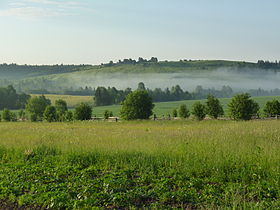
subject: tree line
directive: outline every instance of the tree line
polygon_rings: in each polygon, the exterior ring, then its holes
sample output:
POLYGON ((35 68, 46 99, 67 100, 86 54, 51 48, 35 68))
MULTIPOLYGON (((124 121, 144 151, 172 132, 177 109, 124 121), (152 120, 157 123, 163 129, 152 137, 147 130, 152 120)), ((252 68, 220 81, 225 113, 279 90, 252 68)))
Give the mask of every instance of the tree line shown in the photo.
MULTIPOLYGON (((29 120, 34 122, 38 121, 57 122, 61 122, 77 120, 83 121, 92 119, 92 107, 87 104, 83 103, 76 107, 74 112, 68 110, 66 101, 60 100, 55 101, 54 105, 51 105, 51 101, 42 95, 43 96, 29 98, 25 110, 20 110, 18 116, 13 112, 8 109, 4 109, 2 116, 0 114, 0 120, 7 121, 29 120)), ((154 105, 152 98, 146 90, 137 90, 130 93, 122 103, 120 114, 120 117, 124 120, 149 119, 153 114, 153 119, 156 121, 157 117, 153 112, 154 105)), ((219 99, 212 95, 208 95, 206 103, 197 102, 189 109, 184 103, 178 109, 174 109, 172 113, 173 117, 175 118, 179 117, 185 119, 192 116, 198 120, 202 120, 207 116, 216 119, 224 116, 224 111, 219 99)), ((251 97, 248 93, 242 93, 234 96, 228 105, 229 113, 229 118, 236 120, 250 120, 253 118, 259 118, 260 112, 260 107, 251 97)), ((277 100, 267 101, 263 111, 266 117, 278 117, 280 114, 280 102, 277 100)), ((108 110, 105 110, 104 117, 106 120, 114 114, 108 110)))
MULTIPOLYGON (((148 92, 154 102, 164 102, 173 101, 188 100, 205 99, 210 94, 215 96, 219 98, 223 98, 232 97, 234 93, 232 89, 228 86, 222 86, 221 90, 211 89, 205 89, 201 86, 197 86, 193 92, 185 91, 178 85, 163 90, 160 88, 156 88, 153 90, 145 87, 145 85, 142 81, 138 85, 137 90, 144 90, 148 92)), ((97 87, 94 94, 94 102, 96 106, 105 106, 107 105, 120 104, 132 91, 131 87, 124 90, 119 90, 114 87, 97 87)))
POLYGON ((20 109, 24 108, 27 102, 30 97, 31 96, 23 93, 21 94, 17 94, 17 93, 13 86, 10 85, 5 88, 4 87, 0 88, 0 109, 8 108, 11 109, 20 109))

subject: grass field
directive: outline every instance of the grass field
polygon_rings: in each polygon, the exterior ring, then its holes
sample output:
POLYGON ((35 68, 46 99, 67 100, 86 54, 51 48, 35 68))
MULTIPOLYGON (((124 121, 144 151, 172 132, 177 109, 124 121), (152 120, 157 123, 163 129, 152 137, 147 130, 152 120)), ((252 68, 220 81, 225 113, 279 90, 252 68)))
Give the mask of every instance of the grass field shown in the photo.
POLYGON ((157 209, 176 208, 254 209, 275 209, 280 208, 280 137, 280 122, 275 120, 265 121, 236 122, 232 121, 177 121, 142 121, 113 123, 107 122, 43 123, 0 123, 0 201, 10 201, 22 206, 57 208, 79 209, 84 208, 140 208, 144 207, 157 209))

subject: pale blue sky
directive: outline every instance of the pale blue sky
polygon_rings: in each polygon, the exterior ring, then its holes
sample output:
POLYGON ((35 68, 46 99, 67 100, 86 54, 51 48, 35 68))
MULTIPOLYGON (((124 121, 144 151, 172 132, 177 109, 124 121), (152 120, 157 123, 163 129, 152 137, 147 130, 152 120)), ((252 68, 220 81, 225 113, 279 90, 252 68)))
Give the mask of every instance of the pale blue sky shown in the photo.
POLYGON ((118 59, 143 57, 147 58, 155 56, 162 60, 197 59, 218 59, 256 61, 259 59, 280 60, 280 0, 158 0, 59 0, 0 0, 0 63, 40 64, 71 63, 77 64, 82 63, 98 64, 112 60, 117 61, 118 59))

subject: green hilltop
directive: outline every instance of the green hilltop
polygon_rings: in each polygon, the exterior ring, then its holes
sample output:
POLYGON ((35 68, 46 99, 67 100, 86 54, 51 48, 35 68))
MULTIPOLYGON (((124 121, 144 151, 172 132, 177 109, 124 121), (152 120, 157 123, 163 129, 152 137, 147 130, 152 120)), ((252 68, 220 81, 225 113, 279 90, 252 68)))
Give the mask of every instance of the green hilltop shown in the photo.
POLYGON ((125 59, 116 63, 111 62, 106 64, 96 65, 28 65, 6 64, 0 64, 0 78, 10 80, 20 80, 30 78, 39 77, 52 76, 60 75, 60 76, 72 74, 90 73, 94 74, 99 73, 174 73, 190 71, 206 71, 213 70, 221 68, 228 68, 237 70, 246 69, 246 68, 251 69, 256 68, 260 69, 264 69, 279 70, 280 68, 279 63, 275 63, 260 61, 257 63, 238 61, 214 60, 192 60, 170 61, 149 61, 145 60, 141 62, 130 59, 125 59))

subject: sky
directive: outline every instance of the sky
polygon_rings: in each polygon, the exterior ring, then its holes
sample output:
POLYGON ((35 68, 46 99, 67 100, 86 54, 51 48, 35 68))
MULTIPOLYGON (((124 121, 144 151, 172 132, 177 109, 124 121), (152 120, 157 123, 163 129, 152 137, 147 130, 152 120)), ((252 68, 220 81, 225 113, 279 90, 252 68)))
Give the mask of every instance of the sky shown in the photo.
POLYGON ((273 61, 280 60, 280 0, 274 0, 144 0, 19 0, 0 0, 0 63, 37 64, 99 64, 126 58, 136 59, 140 57, 149 58, 154 56, 162 60, 198 59, 215 59, 249 61, 255 62, 260 59, 273 61))

